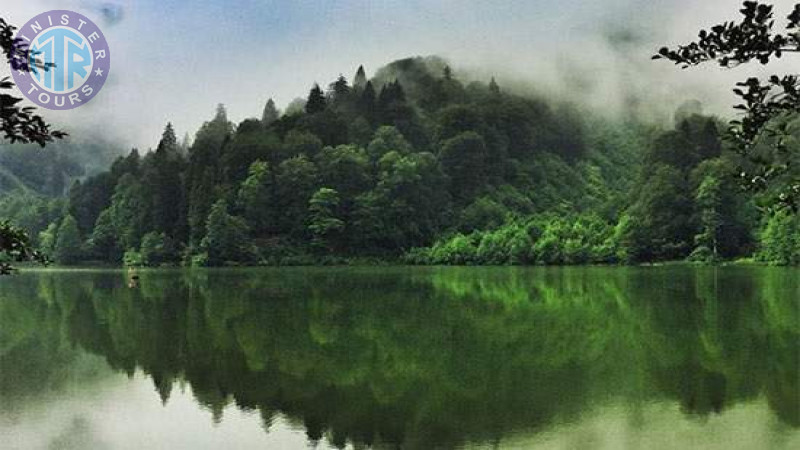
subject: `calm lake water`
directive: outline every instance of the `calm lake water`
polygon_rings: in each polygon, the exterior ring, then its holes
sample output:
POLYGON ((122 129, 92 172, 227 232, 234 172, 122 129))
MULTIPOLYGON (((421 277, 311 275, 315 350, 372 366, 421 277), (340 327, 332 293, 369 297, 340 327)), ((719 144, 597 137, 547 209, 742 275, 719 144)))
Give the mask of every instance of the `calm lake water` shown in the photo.
POLYGON ((129 287, 124 271, 31 271, 0 279, 0 446, 4 449, 252 449, 352 448, 737 449, 800 449, 800 269, 747 267, 719 268, 663 267, 659 268, 316 268, 142 271, 138 287, 129 287))

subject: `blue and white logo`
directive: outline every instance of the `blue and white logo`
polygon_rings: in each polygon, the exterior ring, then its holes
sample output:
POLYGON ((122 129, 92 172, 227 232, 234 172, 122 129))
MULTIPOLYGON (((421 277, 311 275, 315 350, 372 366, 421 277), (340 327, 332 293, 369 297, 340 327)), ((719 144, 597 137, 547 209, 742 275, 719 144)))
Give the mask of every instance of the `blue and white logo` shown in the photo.
POLYGON ((23 64, 12 62, 12 71, 16 84, 27 98, 41 107, 58 110, 71 109, 85 104, 99 92, 108 76, 110 65, 110 51, 106 40, 101 30, 90 20, 81 14, 66 10, 55 10, 39 14, 24 25, 17 34, 16 40, 23 64))
POLYGON ((91 72, 93 60, 88 40, 81 35, 66 27, 54 27, 38 35, 30 46, 31 55, 41 63, 51 60, 55 66, 47 70, 39 69, 36 64, 30 64, 31 72, 39 85, 50 92, 59 93, 71 92, 81 86, 91 72))

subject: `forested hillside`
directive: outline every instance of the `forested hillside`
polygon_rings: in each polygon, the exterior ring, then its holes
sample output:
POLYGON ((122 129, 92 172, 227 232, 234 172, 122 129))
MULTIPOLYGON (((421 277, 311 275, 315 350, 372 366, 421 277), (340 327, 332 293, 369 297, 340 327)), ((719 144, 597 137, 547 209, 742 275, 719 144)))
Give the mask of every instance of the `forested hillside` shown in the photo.
MULTIPOLYGON (((259 118, 231 124, 223 106, 198 130, 191 144, 178 142, 171 124, 167 124, 157 149, 142 154, 136 150, 114 162, 108 171, 85 177, 79 168, 55 161, 53 172, 37 178, 48 167, 15 155, 38 150, 7 148, 0 154, 0 181, 5 194, 0 203, 0 216, 9 217, 38 237, 39 246, 61 263, 98 262, 155 265, 164 264, 200 265, 334 263, 366 257, 425 264, 547 264, 636 263, 689 258, 707 262, 751 256, 778 264, 800 264, 800 221, 795 211, 760 208, 761 198, 740 191, 733 175, 740 162, 720 138, 725 125, 690 104, 676 113, 673 127, 605 117, 566 103, 507 92, 494 81, 465 83, 439 58, 411 58, 390 63, 369 79, 361 66, 350 81, 342 75, 325 89, 315 84, 304 101, 292 103, 282 114, 270 99, 259 118), (63 179, 79 177, 63 197, 63 179)), ((800 153, 800 118, 793 116, 785 122, 795 154, 800 153)), ((771 142, 762 142, 767 153, 771 142)))

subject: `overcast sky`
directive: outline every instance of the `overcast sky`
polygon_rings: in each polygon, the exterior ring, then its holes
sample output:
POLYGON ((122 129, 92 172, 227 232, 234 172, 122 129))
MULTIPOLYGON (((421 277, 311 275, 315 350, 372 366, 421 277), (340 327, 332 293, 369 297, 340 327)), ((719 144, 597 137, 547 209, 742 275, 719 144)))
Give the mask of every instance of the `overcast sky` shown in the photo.
MULTIPOLYGON (((437 54, 449 59, 456 69, 467 70, 477 79, 497 75, 499 82, 524 81, 545 92, 576 99, 594 108, 614 110, 626 96, 640 96, 658 116, 686 99, 700 99, 712 113, 724 113, 732 102, 731 84, 752 68, 728 73, 716 68, 682 71, 665 62, 651 62, 648 57, 663 44, 690 41, 701 27, 737 17, 738 0, 528 0, 524 1, 428 0, 368 1, 354 0, 237 0, 215 1, 183 0, 132 0, 110 1, 78 0, 5 0, 0 14, 19 26, 38 13, 54 9, 71 9, 90 17, 104 30, 112 52, 111 76, 99 96, 85 106, 69 111, 45 111, 45 117, 73 128, 89 126, 120 138, 128 145, 146 149, 155 146, 165 123, 172 120, 179 135, 194 134, 200 124, 213 116, 216 103, 225 103, 232 121, 257 116, 270 96, 281 108, 294 98, 305 95, 313 81, 325 85, 341 73, 350 78, 358 65, 364 63, 369 76, 380 66, 401 57, 437 54)), ((781 16, 787 15, 794 0, 775 0, 781 16)))

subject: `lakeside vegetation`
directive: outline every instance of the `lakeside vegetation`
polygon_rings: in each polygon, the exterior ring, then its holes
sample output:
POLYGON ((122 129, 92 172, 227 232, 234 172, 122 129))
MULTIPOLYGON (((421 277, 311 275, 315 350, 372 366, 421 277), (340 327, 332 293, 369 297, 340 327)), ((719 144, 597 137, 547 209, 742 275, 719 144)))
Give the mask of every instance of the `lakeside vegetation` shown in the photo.
MULTIPOLYGON (((555 100, 506 92, 496 81, 463 83, 442 59, 433 57, 396 60, 369 78, 360 66, 351 83, 342 75, 324 91, 316 84, 305 99, 295 101, 281 114, 270 99, 260 118, 231 123, 222 104, 191 140, 179 141, 168 123, 156 150, 119 157, 108 170, 83 178, 78 156, 52 149, 38 150, 18 146, 0 145, 4 193, 0 199, 0 215, 28 231, 35 245, 59 264, 193 265, 197 266, 303 264, 334 264, 368 259, 420 264, 624 264, 679 260, 710 262, 747 257, 771 264, 800 264, 800 219, 790 207, 775 208, 771 192, 744 192, 732 175, 744 160, 722 140, 723 121, 704 115, 698 102, 688 102, 675 113, 674 126, 662 127, 630 117, 610 118, 555 100), (36 163, 29 158, 32 151, 40 152, 36 163)), ((792 154, 800 154, 800 114, 780 117, 792 154)), ((767 136, 757 145, 764 155, 776 151, 775 143, 767 136)))

